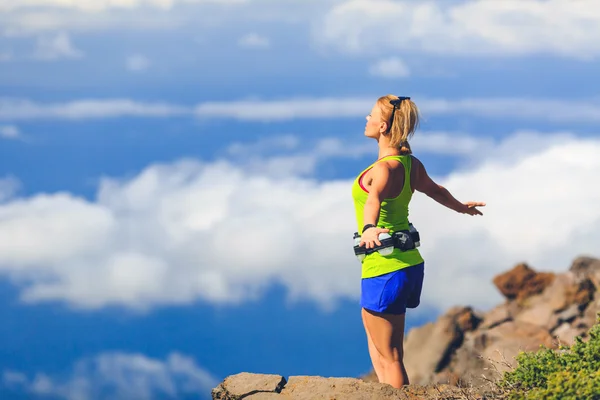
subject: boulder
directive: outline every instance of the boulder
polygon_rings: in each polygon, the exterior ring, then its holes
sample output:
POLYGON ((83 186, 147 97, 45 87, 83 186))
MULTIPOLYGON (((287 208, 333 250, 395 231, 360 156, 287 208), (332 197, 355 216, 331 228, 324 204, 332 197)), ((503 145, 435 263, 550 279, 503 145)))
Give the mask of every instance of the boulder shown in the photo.
POLYGON ((286 382, 285 378, 280 375, 252 374, 244 372, 227 377, 220 385, 213 389, 212 394, 212 398, 216 400, 235 400, 251 398, 254 400, 258 397, 251 397, 259 394, 264 398, 269 395, 280 393, 286 382))
POLYGON ((600 313, 600 296, 599 298, 589 303, 584 312, 580 320, 574 323, 576 326, 578 322, 587 328, 591 328, 598 320, 598 313, 600 313))
MULTIPOLYGON (((387 384, 368 382, 352 378, 327 378, 315 376, 293 376, 282 386, 278 385, 274 386, 280 376, 276 375, 244 374, 239 374, 228 378, 212 391, 212 400, 307 400, 370 400, 374 399, 383 400, 419 400, 427 398, 448 399, 461 398, 465 391, 454 386, 446 385, 432 385, 426 386, 408 385, 399 390, 387 384), (276 389, 270 392, 269 389, 276 389)), ((471 399, 483 399, 476 391, 470 391, 469 395, 471 399)))
POLYGON ((412 329, 406 337, 404 345, 404 363, 411 383, 421 383, 430 382, 435 373, 440 372, 449 362, 454 352, 462 343, 464 333, 475 329, 479 324, 481 320, 470 307, 455 307, 449 311, 435 322, 426 324, 421 327, 412 329))
POLYGON ((573 304, 567 308, 556 315, 558 324, 561 324, 565 322, 571 322, 581 315, 579 307, 580 308, 577 304, 573 304))
POLYGON ((557 348, 557 344, 550 334, 547 329, 530 323, 516 322, 508 322, 488 331, 483 334, 482 342, 485 346, 480 355, 501 373, 509 370, 517 365, 515 357, 522 351, 537 351, 543 346, 549 348, 557 348))
POLYGON ((541 327, 547 330, 552 328, 556 326, 556 322, 557 318, 554 313, 551 307, 546 303, 541 302, 532 307, 530 307, 524 310, 516 316, 515 321, 520 322, 533 324, 541 327))
POLYGON ((509 310, 508 304, 503 304, 494 308, 485 314, 484 315, 483 320, 480 326, 480 329, 489 329, 494 327, 500 324, 508 321, 512 319, 511 314, 509 310))
POLYGON ((505 371, 516 365, 515 358, 520 351, 536 351, 543 345, 552 348, 557 348, 556 344, 552 337, 546 329, 540 326, 525 322, 517 321, 509 321, 490 329, 473 332, 465 337, 464 344, 457 352, 449 368, 453 372, 459 376, 462 381, 478 386, 485 384, 486 380, 482 378, 482 374, 488 379, 496 379, 505 371))
POLYGON ((583 256, 575 259, 572 264, 569 270, 576 275, 579 280, 589 279, 594 285, 596 290, 600 290, 600 260, 592 257, 583 256))
POLYGON ((569 346, 573 345, 577 336, 581 336, 585 334, 587 330, 575 327, 570 324, 565 322, 553 331, 553 335, 558 341, 560 345, 569 346))
POLYGON ((329 378, 306 376, 292 376, 280 394, 282 399, 308 399, 321 400, 340 399, 357 400, 380 399, 409 399, 401 390, 396 389, 389 385, 371 382, 366 382, 358 379, 348 378, 329 378))
POLYGON ((520 309, 515 311, 514 319, 517 321, 528 322, 552 330, 559 326, 561 322, 569 318, 573 319, 579 315, 578 304, 574 304, 576 296, 582 302, 588 301, 589 289, 584 282, 577 283, 574 275, 570 273, 565 274, 557 274, 553 280, 541 293, 528 297, 521 302, 520 309))
POLYGON ((571 297, 568 295, 574 290, 573 288, 577 285, 575 275, 571 273, 564 273, 560 274, 557 274, 551 283, 539 294, 531 297, 524 301, 524 306, 531 306, 536 304, 543 303, 554 312, 563 310, 571 304, 571 297))
POLYGON ((554 279, 554 273, 539 273, 530 268, 526 263, 520 263, 511 270, 505 273, 496 276, 492 281, 498 289, 507 299, 521 301, 531 296, 542 292, 554 279))
POLYGON ((579 280, 577 284, 572 286, 568 288, 567 293, 568 304, 576 304, 583 310, 594 298, 596 290, 596 287, 592 281, 588 278, 584 278, 579 280))

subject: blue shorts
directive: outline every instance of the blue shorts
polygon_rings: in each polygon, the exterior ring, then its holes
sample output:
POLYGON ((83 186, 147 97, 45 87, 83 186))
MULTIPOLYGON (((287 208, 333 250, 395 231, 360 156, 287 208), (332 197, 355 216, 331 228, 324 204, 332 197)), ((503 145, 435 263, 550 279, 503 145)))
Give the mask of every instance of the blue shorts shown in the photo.
POLYGON ((424 263, 409 267, 383 275, 375 277, 362 279, 361 286, 361 307, 376 312, 394 314, 404 314, 407 308, 416 308, 420 303, 420 298, 422 289, 424 274, 424 263))

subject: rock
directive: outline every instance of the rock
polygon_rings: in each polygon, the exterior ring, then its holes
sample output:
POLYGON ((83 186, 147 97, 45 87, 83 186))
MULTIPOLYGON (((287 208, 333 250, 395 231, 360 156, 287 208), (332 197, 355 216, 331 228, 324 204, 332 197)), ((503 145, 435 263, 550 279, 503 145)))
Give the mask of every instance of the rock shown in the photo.
POLYGON ((574 273, 579 280, 589 279, 595 286, 596 290, 600 290, 600 260, 595 258, 582 256, 575 259, 570 267, 570 271, 574 273))
POLYGON ((457 377, 458 384, 462 385, 466 383, 468 385, 472 384, 476 386, 480 386, 484 383, 480 376, 485 370, 486 364, 481 356, 483 349, 477 345, 479 335, 481 335, 481 332, 472 332, 466 335, 462 346, 456 352, 448 369, 453 375, 457 377))
POLYGON ((542 292, 554 279, 554 273, 538 273, 532 270, 526 263, 516 265, 512 270, 496 276, 492 281, 498 289, 507 299, 521 301, 531 296, 542 292))
POLYGON ((449 311, 449 314, 453 315, 457 325, 458 329, 463 333, 475 330, 478 327, 482 320, 481 316, 477 315, 471 307, 455 307, 449 311))
POLYGON ((544 328, 530 323, 513 321, 505 323, 483 333, 483 337, 480 343, 486 348, 480 354, 486 361, 495 366, 500 374, 518 365, 515 358, 521 351, 538 351, 542 345, 548 348, 557 348, 557 344, 553 339, 549 332, 544 328))
POLYGON ((479 387, 487 383, 482 374, 488 379, 498 379, 503 372, 508 370, 516 365, 515 358, 520 351, 536 351, 543 345, 556 349, 556 343, 546 329, 536 325, 519 321, 508 321, 493 328, 474 332, 466 336, 462 347, 458 349, 449 369, 460 377, 460 380, 479 387))
POLYGON ((580 329, 572 326, 567 322, 561 324, 558 328, 553 331, 553 334, 557 339, 561 345, 569 346, 573 345, 577 336, 581 336, 587 331, 584 329, 580 329))
POLYGON ((583 278, 575 285, 568 288, 567 293, 568 304, 575 304, 579 305, 582 311, 594 298, 596 288, 591 280, 587 278, 583 278))
MULTIPOLYGON (((310 376, 291 376, 281 391, 278 386, 274 387, 281 392, 272 391, 261 391, 261 388, 272 388, 276 376, 252 374, 243 374, 243 376, 231 376, 213 390, 213 400, 278 400, 303 400, 307 399, 316 400, 419 400, 427 398, 432 399, 454 399, 463 398, 465 390, 451 385, 436 385, 422 386, 411 384, 400 389, 396 389, 386 384, 367 382, 358 379, 348 378, 329 378, 310 376), (228 390, 233 390, 235 385, 236 395, 228 390)), ((470 391, 469 399, 482 399, 482 396, 475 391, 470 391)))
POLYGON ((434 384, 425 386, 409 385, 401 390, 408 396, 407 399, 414 400, 433 399, 437 399, 441 400, 445 399, 449 400, 453 399, 457 400, 459 399, 482 400, 485 398, 476 390, 466 390, 452 385, 442 384, 434 384))
POLYGON ((557 314, 557 319, 559 324, 561 324, 565 322, 570 322, 574 320, 580 315, 580 313, 579 306, 576 304, 572 304, 570 307, 557 314))
POLYGON ((386 384, 367 382, 361 380, 350 378, 329 378, 305 376, 291 376, 281 393, 281 399, 299 399, 329 400, 336 399, 361 400, 380 399, 384 400, 389 399, 408 399, 409 397, 400 390, 386 384))
POLYGON ((250 398, 253 394, 280 393, 286 382, 285 378, 280 375, 272 375, 245 373, 229 376, 218 386, 212 392, 212 398, 220 400, 234 400, 250 398))
MULTIPOLYGON (((590 302, 584 311, 583 315, 580 322, 585 325, 588 329, 592 327, 598 320, 598 314, 600 311, 600 297, 596 301, 590 302)), ((574 321, 574 325, 576 324, 574 321)))
POLYGON ((404 361, 409 379, 412 383, 428 382, 438 367, 447 348, 453 343, 457 341, 458 334, 453 329, 452 324, 446 321, 434 323, 428 323, 420 327, 411 329, 406 336, 406 340, 404 344, 404 361))
POLYGON ((454 352, 461 344, 465 332, 475 329, 479 325, 480 320, 470 307, 454 307, 434 323, 429 323, 421 327, 412 329, 408 332, 404 346, 404 361, 409 379, 412 383, 422 383, 430 381, 434 374, 442 370, 449 362, 454 352))
POLYGON ((558 318, 553 318, 554 314, 553 310, 545 303, 540 303, 535 306, 524 310, 515 318, 515 321, 533 324, 542 327, 547 330, 557 325, 555 321, 558 318))
POLYGON ((510 314, 509 309, 507 304, 503 304, 494 308, 484 315, 483 321, 480 326, 480 329, 487 329, 492 328, 500 324, 508 321, 512 318, 510 314))
POLYGON ((573 319, 579 314, 578 305, 572 305, 576 296, 575 293, 579 293, 580 300, 585 301, 588 297, 580 293, 590 293, 584 289, 579 288, 584 283, 577 283, 573 274, 569 273, 567 274, 558 274, 547 288, 540 293, 529 297, 523 300, 519 310, 517 310, 514 319, 518 321, 527 322, 544 327, 549 330, 555 329, 564 321, 568 314, 577 313, 571 318, 573 319), (570 310, 565 312, 567 308, 570 310))
POLYGON ((570 273, 565 273, 561 274, 557 274, 552 282, 539 296, 539 300, 547 305, 554 312, 563 310, 570 305, 568 294, 570 290, 576 283, 574 274, 570 273))

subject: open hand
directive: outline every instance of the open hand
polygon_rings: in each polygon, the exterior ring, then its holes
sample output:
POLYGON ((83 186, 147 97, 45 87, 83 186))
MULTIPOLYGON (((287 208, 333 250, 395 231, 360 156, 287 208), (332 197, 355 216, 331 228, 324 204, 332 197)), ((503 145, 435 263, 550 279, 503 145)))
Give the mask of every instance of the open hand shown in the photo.
POLYGON ((463 213, 468 214, 472 216, 477 215, 483 215, 481 211, 476 208, 479 207, 483 207, 487 204, 484 202, 467 202, 463 203, 466 207, 463 213))
POLYGON ((364 231, 361 237, 361 242, 360 240, 359 246, 365 245, 365 249, 369 249, 382 245, 378 238, 380 233, 388 233, 390 229, 376 227, 372 227, 364 231))

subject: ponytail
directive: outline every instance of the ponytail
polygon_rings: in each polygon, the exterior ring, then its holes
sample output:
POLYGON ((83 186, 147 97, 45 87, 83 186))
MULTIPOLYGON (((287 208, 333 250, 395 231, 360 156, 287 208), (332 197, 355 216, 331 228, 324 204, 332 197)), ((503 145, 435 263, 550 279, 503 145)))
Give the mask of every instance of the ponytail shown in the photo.
POLYGON ((420 117, 418 108, 414 102, 407 97, 400 97, 392 95, 386 95, 377 100, 382 112, 382 119, 388 121, 388 130, 385 135, 390 135, 390 146, 399 149, 402 155, 413 154, 408 141, 414 134, 419 124, 420 117))

